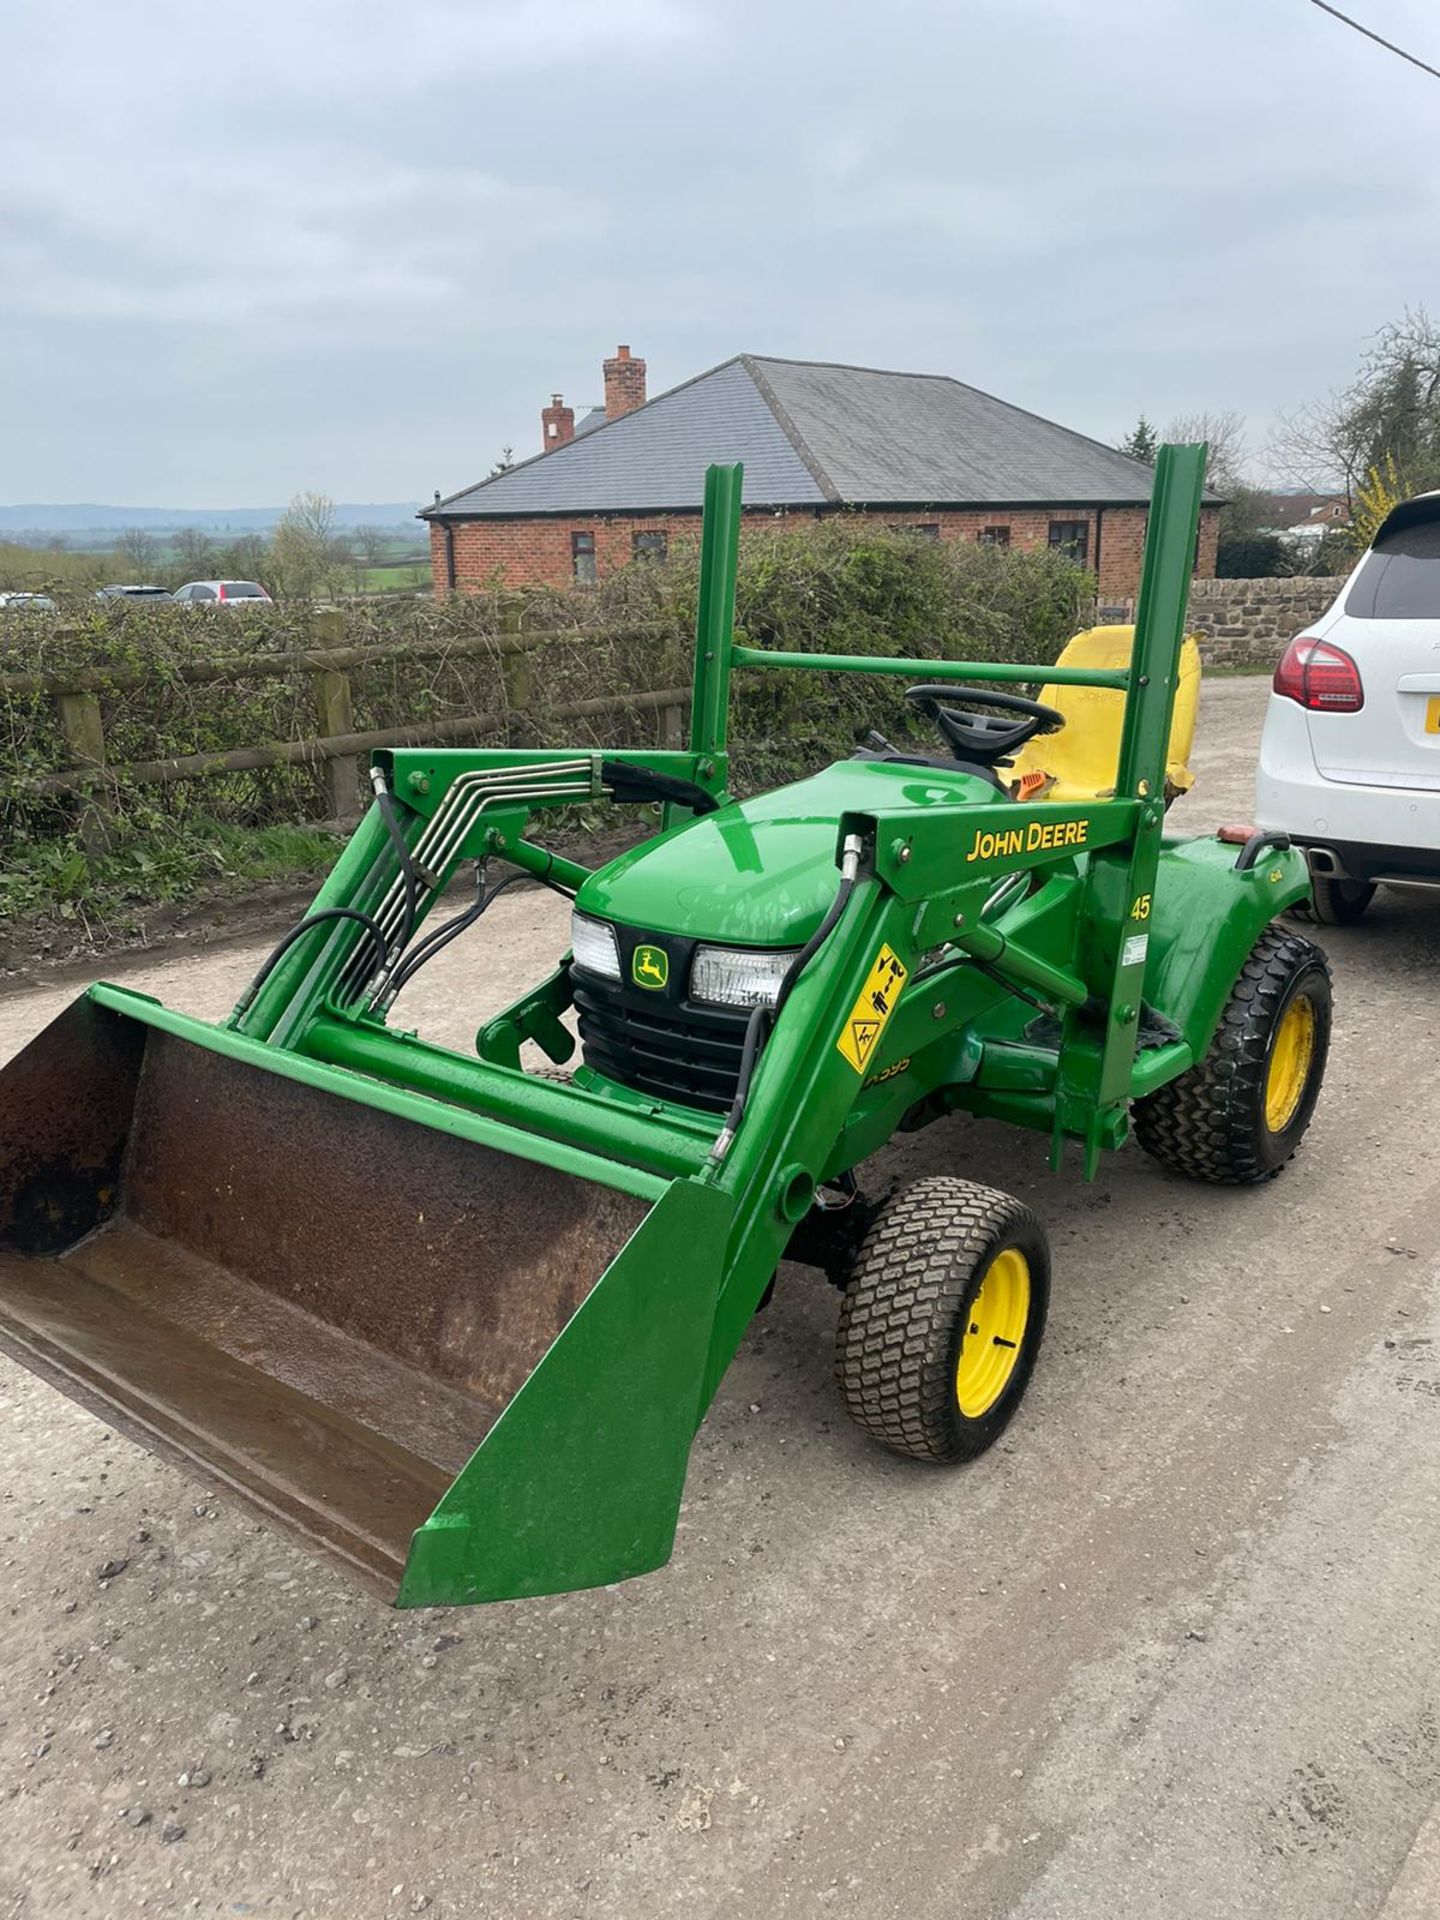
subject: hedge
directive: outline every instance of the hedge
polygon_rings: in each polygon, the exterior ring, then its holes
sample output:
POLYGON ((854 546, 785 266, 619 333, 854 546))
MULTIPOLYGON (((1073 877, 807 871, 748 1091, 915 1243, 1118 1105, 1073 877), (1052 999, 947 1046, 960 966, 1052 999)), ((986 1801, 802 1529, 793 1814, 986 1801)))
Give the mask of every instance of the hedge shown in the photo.
MULTIPOLYGON (((347 605, 344 644, 385 644, 394 656, 350 671, 356 731, 378 730, 485 712, 504 719, 493 745, 648 744, 656 737, 653 711, 577 723, 551 717, 552 709, 601 692, 687 686, 698 577, 696 545, 678 541, 666 563, 637 563, 592 588, 347 605), (548 638, 507 675, 501 649, 410 658, 406 642, 512 631, 515 625, 548 638)), ((834 520, 804 530, 746 531, 737 584, 737 629, 747 642, 794 650, 1049 662, 1086 616, 1094 581, 1061 557, 975 544, 941 543, 834 520)), ((79 803, 69 795, 36 799, 26 782, 71 763, 51 698, 0 691, 0 914, 45 911, 57 898, 96 899, 101 914, 146 902, 165 873, 168 899, 227 874, 227 858, 204 851, 219 835, 234 858, 239 836, 314 822, 322 809, 316 772, 298 767, 107 790, 114 848, 106 858, 86 853, 78 838, 79 803)), ((307 606, 217 612, 83 599, 54 616, 0 616, 0 673, 144 668, 144 687, 101 696, 108 760, 116 764, 307 737, 317 731, 310 677, 185 683, 181 668, 224 652, 286 651, 316 645, 307 606)), ((736 674, 732 705, 733 784, 742 793, 795 776, 848 751, 870 725, 895 738, 930 739, 904 703, 901 683, 854 675, 736 674)), ((323 861, 324 842, 314 842, 309 862, 323 861)))

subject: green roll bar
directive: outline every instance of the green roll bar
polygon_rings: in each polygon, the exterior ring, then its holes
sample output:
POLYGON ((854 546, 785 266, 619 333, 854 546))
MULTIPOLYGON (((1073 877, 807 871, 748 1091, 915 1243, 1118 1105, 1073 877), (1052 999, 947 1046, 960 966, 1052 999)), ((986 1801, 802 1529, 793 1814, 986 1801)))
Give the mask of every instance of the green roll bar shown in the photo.
POLYGON ((1194 551, 1195 529, 1202 497, 1207 448, 1201 444, 1162 447, 1157 457, 1131 667, 1108 670, 1010 662, 943 660, 776 650, 736 642, 732 624, 738 557, 743 469, 739 464, 712 466, 707 474, 690 751, 719 761, 727 749, 730 676, 733 668, 858 673, 941 682, 1040 683, 1117 690, 1127 694, 1116 796, 1146 800, 1161 794, 1194 551))

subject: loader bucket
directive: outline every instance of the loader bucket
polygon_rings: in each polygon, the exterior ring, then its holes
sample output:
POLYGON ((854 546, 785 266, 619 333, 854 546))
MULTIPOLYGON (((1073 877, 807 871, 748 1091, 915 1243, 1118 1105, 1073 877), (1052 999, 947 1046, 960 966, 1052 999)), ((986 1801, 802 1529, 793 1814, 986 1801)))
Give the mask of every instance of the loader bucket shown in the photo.
POLYGON ((718 1197, 687 1179, 669 1180, 171 1013, 145 997, 102 986, 71 1006, 0 1074, 0 1347, 149 1448, 188 1464, 382 1583, 401 1604, 457 1603, 590 1586, 654 1568, 668 1558, 700 1396, 726 1226, 718 1197))

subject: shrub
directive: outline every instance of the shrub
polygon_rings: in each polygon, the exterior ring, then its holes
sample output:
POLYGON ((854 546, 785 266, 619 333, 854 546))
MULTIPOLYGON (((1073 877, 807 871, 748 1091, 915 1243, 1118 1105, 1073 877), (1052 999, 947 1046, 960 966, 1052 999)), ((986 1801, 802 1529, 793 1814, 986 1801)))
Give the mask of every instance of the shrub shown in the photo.
POLYGON ((1216 577, 1232 579, 1264 578, 1290 576, 1296 572, 1296 555, 1278 535, 1263 533, 1255 533, 1240 536, 1222 537, 1217 548, 1216 577))

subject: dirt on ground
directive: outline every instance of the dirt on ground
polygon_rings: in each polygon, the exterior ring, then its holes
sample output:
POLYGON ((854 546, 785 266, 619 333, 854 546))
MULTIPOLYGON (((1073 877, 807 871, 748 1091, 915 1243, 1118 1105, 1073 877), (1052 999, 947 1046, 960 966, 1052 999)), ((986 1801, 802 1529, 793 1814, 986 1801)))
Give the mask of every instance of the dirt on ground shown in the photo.
MULTIPOLYGON (((634 1920, 683 1912, 697 1920, 824 1914, 933 1920, 1327 1920, 1380 1914, 1440 1788, 1440 994, 1440 905, 1386 893, 1361 927, 1328 933, 1338 1021, 1327 1087, 1302 1154, 1274 1185, 1238 1192, 1188 1185, 1128 1146, 1091 1183, 1046 1170, 1044 1140, 958 1117, 898 1142, 876 1160, 872 1184, 946 1170, 1013 1190, 1046 1218, 1057 1260, 1051 1327, 1030 1397, 1001 1447, 964 1470, 932 1470, 880 1452, 846 1420, 831 1379, 835 1294, 809 1270, 786 1268, 697 1437, 674 1561, 658 1574, 612 1589, 462 1612, 392 1613, 212 1487, 151 1458, 8 1361, 0 1363, 0 1916, 271 1915, 368 1920, 422 1913, 458 1920, 634 1920)), ((549 895, 516 891, 420 977, 402 1007, 425 1034, 463 1045, 514 978, 564 943, 565 908, 549 895)), ((1205 690, 1194 792, 1173 817, 1198 829, 1247 814, 1265 683, 1225 679, 1205 690)), ((127 982, 201 1015, 223 1014, 267 942, 159 955, 120 969, 127 982)), ((0 1000, 0 1058, 17 1048, 71 997, 68 984, 0 1000)))

